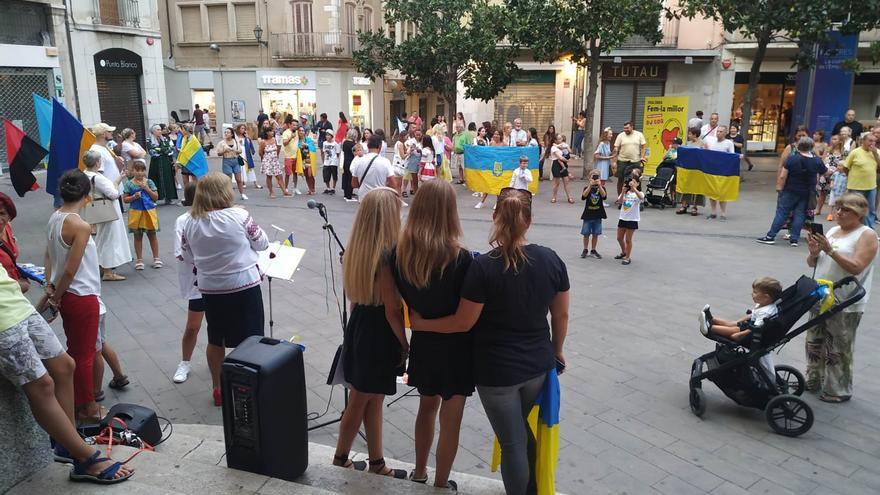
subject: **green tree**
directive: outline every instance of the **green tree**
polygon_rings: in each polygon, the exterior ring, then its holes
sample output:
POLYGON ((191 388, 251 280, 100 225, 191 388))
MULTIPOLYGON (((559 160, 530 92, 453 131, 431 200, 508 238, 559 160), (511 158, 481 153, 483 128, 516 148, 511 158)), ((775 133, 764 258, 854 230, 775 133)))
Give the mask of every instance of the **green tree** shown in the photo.
POLYGON ((654 44, 661 40, 660 21, 663 11, 663 0, 624 0, 606 1, 584 0, 552 0, 549 4, 541 0, 508 0, 518 24, 515 39, 529 47, 535 60, 541 62, 553 62, 562 57, 569 57, 571 62, 588 69, 588 89, 585 113, 587 121, 584 143, 584 168, 581 176, 585 177, 589 168, 587 164, 592 163, 593 131, 599 78, 601 69, 600 55, 620 47, 625 41, 637 35, 654 44))
POLYGON ((761 75, 761 66, 766 56, 769 43, 782 41, 798 43, 798 53, 793 62, 800 67, 808 67, 816 62, 811 48, 812 44, 825 40, 829 31, 835 28, 845 33, 854 33, 877 26, 880 7, 878 0, 864 0, 857 2, 849 0, 711 0, 680 0, 679 10, 674 14, 690 18, 701 16, 713 19, 722 23, 724 30, 754 41, 757 45, 749 75, 749 85, 743 100, 743 125, 741 134, 747 139, 752 103, 761 75))
POLYGON ((484 0, 389 0, 384 3, 384 23, 388 25, 413 23, 417 33, 398 44, 383 30, 359 33, 361 48, 354 53, 354 64, 357 70, 374 80, 383 77, 388 70, 395 70, 404 76, 407 90, 411 92, 425 92, 434 90, 446 101, 447 119, 450 123, 457 110, 456 100, 459 81, 464 85, 466 97, 486 101, 491 100, 509 84, 518 69, 513 61, 518 51, 517 44, 507 42, 509 29, 509 17, 503 6, 484 0))

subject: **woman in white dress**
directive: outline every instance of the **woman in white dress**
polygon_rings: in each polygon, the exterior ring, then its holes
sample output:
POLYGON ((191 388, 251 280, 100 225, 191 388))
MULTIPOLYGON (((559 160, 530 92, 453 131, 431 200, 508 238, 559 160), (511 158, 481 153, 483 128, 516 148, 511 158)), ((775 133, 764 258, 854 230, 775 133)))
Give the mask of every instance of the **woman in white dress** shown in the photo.
POLYGON ((120 205, 117 200, 119 196, 119 183, 127 177, 121 173, 115 183, 98 172, 102 157, 98 151, 90 150, 83 155, 83 161, 86 166, 85 174, 94 185, 94 195, 105 197, 112 200, 118 219, 95 225, 96 233, 95 240, 97 248, 99 264, 101 268, 103 281, 118 281, 125 280, 125 277, 113 271, 114 268, 130 262, 132 258, 129 246, 126 225, 123 219, 120 205))

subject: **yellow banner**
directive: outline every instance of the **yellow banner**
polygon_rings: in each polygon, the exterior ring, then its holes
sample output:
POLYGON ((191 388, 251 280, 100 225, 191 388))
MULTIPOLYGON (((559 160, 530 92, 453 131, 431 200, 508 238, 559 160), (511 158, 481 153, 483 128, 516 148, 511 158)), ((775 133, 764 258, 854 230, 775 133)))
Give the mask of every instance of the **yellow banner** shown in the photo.
POLYGON ((666 96, 662 97, 645 97, 643 133, 647 142, 647 162, 644 171, 646 175, 654 175, 657 167, 662 161, 673 140, 678 136, 683 142, 687 139, 688 97, 679 97, 666 96))

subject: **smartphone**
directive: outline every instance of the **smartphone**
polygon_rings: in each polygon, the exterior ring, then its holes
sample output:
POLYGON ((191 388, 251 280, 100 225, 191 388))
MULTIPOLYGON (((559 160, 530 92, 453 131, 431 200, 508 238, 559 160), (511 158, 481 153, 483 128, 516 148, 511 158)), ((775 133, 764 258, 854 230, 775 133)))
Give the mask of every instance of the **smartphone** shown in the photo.
POLYGON ((562 374, 565 369, 566 365, 558 359, 555 360, 557 374, 562 374))
POLYGON ((824 235, 824 229, 823 224, 819 223, 811 223, 810 225, 810 229, 812 234, 820 235, 824 235))

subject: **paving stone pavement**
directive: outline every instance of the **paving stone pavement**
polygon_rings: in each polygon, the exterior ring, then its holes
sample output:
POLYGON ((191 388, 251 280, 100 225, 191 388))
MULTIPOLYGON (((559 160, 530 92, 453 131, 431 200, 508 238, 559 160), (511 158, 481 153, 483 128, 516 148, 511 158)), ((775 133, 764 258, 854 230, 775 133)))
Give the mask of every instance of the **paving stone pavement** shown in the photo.
MULTIPOLYGON (((848 494, 880 492, 880 342, 877 331, 880 312, 869 308, 859 330, 855 360, 855 398, 847 404, 829 405, 807 396, 817 418, 811 432, 793 440, 771 433, 761 411, 739 408, 709 383, 705 388, 709 407, 703 419, 694 418, 688 407, 687 380, 693 358, 713 348, 699 333, 695 318, 702 305, 710 302, 716 315, 738 315, 751 305, 750 288, 753 278, 769 274, 790 285, 801 273, 810 273, 805 263, 807 247, 765 246, 753 242, 769 227, 775 203, 772 160, 759 160, 755 172, 745 172, 740 200, 730 205, 729 220, 725 223, 658 210, 646 210, 634 241, 633 264, 625 267, 614 261, 616 212, 611 209, 598 249, 606 258, 581 260, 579 228, 582 204, 549 203, 550 182, 541 183, 528 240, 554 248, 568 265, 572 288, 569 335, 566 343, 567 371, 562 377, 561 443, 557 477, 559 491, 575 494, 611 493, 740 494, 747 493, 848 494)), ((119 269, 129 280, 103 285, 109 341, 116 349, 133 384, 121 392, 108 389, 107 405, 120 401, 144 404, 177 423, 221 424, 220 410, 212 406, 209 373, 203 356, 205 339, 201 334, 190 380, 175 386, 170 379, 177 363, 187 303, 179 298, 172 251, 173 220, 184 210, 176 206, 161 206, 160 248, 167 268, 135 272, 130 266, 119 269)), ((330 405, 322 420, 336 417, 342 407, 342 391, 323 384, 341 333, 329 266, 331 258, 317 212, 306 209, 307 196, 272 200, 249 188, 247 208, 272 237, 272 224, 294 232, 297 245, 309 250, 293 282, 273 282, 275 337, 295 337, 308 348, 305 357, 309 410, 321 413, 330 405)), ((455 470, 489 476, 492 432, 476 396, 467 402, 455 470)), ((21 261, 42 261, 45 225, 52 203, 42 191, 17 200, 19 216, 13 223, 22 253, 21 261)), ((387 456, 411 462, 414 456, 412 433, 418 400, 408 396, 386 409, 384 441, 387 456)), ((485 252, 491 221, 491 209, 474 210, 470 192, 459 191, 459 207, 468 247, 485 252)), ((315 199, 325 202, 341 238, 347 239, 357 205, 319 194, 315 199)), ((782 350, 776 361, 804 368, 803 336, 782 350)), ((310 441, 335 445, 336 425, 311 432, 310 441)), ((8 177, 3 177, 0 190, 13 195, 8 177)), ((335 282, 341 281, 336 263, 335 282)), ((584 183, 573 183, 578 193, 584 183)))

